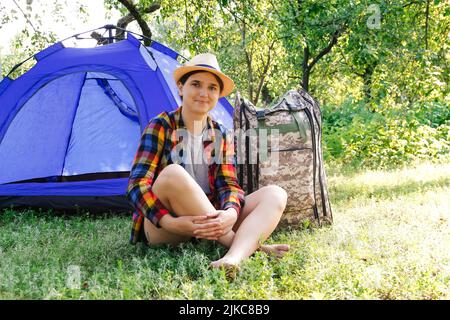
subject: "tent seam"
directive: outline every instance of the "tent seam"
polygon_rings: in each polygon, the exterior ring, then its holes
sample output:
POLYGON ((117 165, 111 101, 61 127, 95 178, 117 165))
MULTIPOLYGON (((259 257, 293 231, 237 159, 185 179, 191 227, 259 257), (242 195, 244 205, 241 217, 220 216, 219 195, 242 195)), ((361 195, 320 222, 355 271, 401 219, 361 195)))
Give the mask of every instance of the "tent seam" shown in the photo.
POLYGON ((76 103, 76 107, 75 108, 73 117, 71 122, 70 131, 66 148, 64 155, 64 159, 61 170, 60 176, 63 176, 63 173, 67 157, 67 153, 69 148, 70 142, 72 135, 73 129, 73 125, 77 114, 82 92, 86 81, 86 79, 88 72, 85 72, 84 78, 81 86, 80 89, 76 103))

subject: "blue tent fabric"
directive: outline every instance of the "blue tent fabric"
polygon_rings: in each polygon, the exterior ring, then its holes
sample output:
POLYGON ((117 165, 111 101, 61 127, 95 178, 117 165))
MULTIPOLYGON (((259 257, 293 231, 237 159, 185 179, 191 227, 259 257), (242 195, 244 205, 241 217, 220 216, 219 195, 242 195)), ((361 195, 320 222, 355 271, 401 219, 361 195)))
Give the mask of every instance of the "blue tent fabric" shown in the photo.
MULTIPOLYGON (((181 104, 172 75, 173 70, 179 66, 177 53, 161 44, 153 41, 150 47, 145 47, 129 32, 126 40, 93 48, 66 48, 59 42, 36 54, 36 65, 16 80, 5 78, 0 82, 0 206, 2 197, 18 197, 22 197, 77 196, 125 196, 127 179, 113 174, 129 172, 143 130, 151 118, 164 111, 173 110, 181 104), (90 180, 83 180, 83 176, 90 176, 90 180), (69 177, 82 177, 70 181, 69 177), (92 179, 97 173, 99 179, 92 179)), ((232 128, 232 105, 223 97, 210 113, 213 118, 227 128, 232 128)))
POLYGON ((82 73, 68 75, 60 81, 51 83, 43 90, 39 91, 28 100, 11 123, 8 130, 0 144, 0 183, 18 181, 41 176, 59 175, 64 161, 66 150, 66 142, 69 137, 72 120, 84 78, 82 73), (52 103, 53 99, 61 102, 56 109, 52 103), (62 90, 65 86, 70 86, 70 90, 62 90), (21 170, 14 170, 16 167, 21 170))

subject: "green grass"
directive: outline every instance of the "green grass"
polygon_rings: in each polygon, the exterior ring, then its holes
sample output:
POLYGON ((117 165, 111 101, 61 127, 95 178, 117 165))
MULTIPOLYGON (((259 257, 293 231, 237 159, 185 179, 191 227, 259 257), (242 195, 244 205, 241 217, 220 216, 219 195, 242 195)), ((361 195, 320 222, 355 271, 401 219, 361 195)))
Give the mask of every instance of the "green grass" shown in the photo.
POLYGON ((188 243, 178 248, 163 247, 150 249, 140 245, 131 247, 128 243, 131 222, 129 216, 79 214, 70 216, 57 215, 47 212, 4 210, 0 216, 0 298, 5 299, 450 299, 450 164, 420 166, 394 171, 362 171, 350 174, 333 173, 328 177, 335 224, 321 229, 286 230, 274 232, 268 243, 287 242, 293 249, 283 260, 276 260, 258 252, 243 264, 241 272, 234 281, 228 281, 222 271, 208 269, 209 262, 223 255, 225 250, 219 245, 204 240, 198 244, 188 243), (68 273, 71 268, 80 270, 79 278, 68 273))

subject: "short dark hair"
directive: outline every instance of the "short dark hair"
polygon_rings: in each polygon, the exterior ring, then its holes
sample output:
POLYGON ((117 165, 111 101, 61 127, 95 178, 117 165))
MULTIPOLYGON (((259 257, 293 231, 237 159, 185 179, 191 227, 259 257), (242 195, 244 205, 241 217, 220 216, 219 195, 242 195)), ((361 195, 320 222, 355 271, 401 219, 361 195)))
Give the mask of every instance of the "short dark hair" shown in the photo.
MULTIPOLYGON (((180 82, 184 85, 189 77, 194 74, 202 72, 209 72, 207 71, 199 70, 195 70, 190 72, 189 72, 183 75, 179 80, 179 82, 180 82)), ((222 92, 224 87, 223 82, 216 74, 212 73, 210 74, 214 75, 218 82, 220 87, 220 92, 222 92)))

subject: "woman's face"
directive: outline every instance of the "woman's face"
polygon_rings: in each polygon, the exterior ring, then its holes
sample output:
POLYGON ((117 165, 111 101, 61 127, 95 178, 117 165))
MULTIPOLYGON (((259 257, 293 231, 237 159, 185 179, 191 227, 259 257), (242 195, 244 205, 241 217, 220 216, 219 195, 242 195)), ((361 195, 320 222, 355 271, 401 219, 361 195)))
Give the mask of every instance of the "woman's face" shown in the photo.
POLYGON ((179 94, 183 99, 181 104, 191 112, 199 114, 205 114, 213 108, 214 108, 218 101, 220 94, 220 88, 219 83, 215 76, 209 72, 199 72, 189 76, 184 85, 180 81, 178 84, 179 94))

